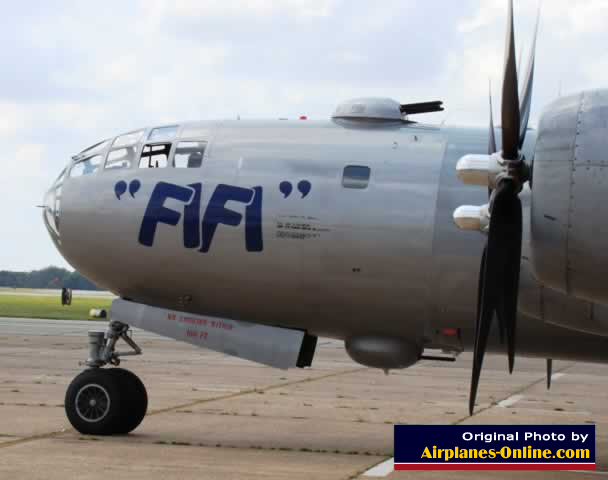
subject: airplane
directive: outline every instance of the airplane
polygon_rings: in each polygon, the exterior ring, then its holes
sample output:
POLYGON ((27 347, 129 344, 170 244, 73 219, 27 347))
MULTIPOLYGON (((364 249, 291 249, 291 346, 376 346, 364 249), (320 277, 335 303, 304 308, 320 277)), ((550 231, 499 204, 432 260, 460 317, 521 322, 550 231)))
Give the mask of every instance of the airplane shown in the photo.
POLYGON ((469 408, 473 414, 485 351, 507 353, 509 371, 513 373, 515 354, 546 359, 549 384, 553 359, 608 363, 608 290, 605 285, 608 268, 606 207, 608 90, 590 90, 556 100, 545 109, 537 130, 528 128, 533 87, 538 21, 524 82, 518 81, 513 23, 513 1, 509 0, 500 129, 494 127, 491 99, 489 127, 478 128, 423 124, 413 120, 418 114, 443 110, 442 101, 403 104, 387 98, 361 98, 340 103, 329 120, 209 121, 178 123, 144 128, 104 140, 75 155, 45 195, 43 219, 54 245, 68 262, 89 279, 118 296, 111 306, 107 331, 90 331, 87 368, 74 379, 66 391, 65 411, 74 428, 84 434, 109 435, 130 433, 145 417, 148 399, 145 386, 135 374, 118 366, 123 357, 143 353, 132 336, 133 327, 277 368, 310 367, 319 336, 341 340, 353 361, 388 372, 428 360, 453 360, 461 351, 474 351, 469 408), (131 349, 117 350, 120 339, 131 349))

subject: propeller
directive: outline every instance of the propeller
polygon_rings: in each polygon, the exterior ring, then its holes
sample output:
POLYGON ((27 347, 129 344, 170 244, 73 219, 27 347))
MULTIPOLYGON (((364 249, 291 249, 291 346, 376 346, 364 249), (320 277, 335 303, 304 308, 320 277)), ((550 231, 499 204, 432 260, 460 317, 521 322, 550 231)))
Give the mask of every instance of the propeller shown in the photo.
POLYGON ((535 62, 535 54, 540 18, 540 5, 539 7, 535 27, 531 52, 531 56, 529 62, 523 87, 521 93, 521 103, 520 107, 521 117, 521 126, 519 148, 521 149, 524 143, 531 110, 532 90, 534 80, 535 62))
MULTIPOLYGON (((491 192, 489 209, 490 217, 487 243, 482 256, 480 272, 478 298, 478 314, 476 325, 471 387, 469 401, 469 413, 473 413, 482 367, 493 317, 497 316, 502 334, 506 335, 509 369, 512 374, 514 365, 516 342, 516 323, 522 241, 522 206, 519 194, 530 173, 521 151, 525 139, 530 111, 534 74, 536 37, 538 29, 538 19, 520 103, 517 72, 513 14, 513 1, 509 0, 505 61, 501 107, 502 129, 502 148, 500 164, 503 170, 496 176, 494 188, 491 192)), ((490 119, 489 154, 496 150, 491 105, 490 119)))
MULTIPOLYGON (((493 118, 492 89, 490 80, 489 87, 489 100, 490 118, 488 148, 488 155, 492 155, 497 152, 494 123, 493 118)), ((477 317, 479 320, 481 306, 482 288, 485 282, 485 259, 487 252, 487 248, 484 248, 480 271, 478 293, 478 304, 477 317)), ((503 316, 498 315, 500 343, 504 345, 505 335, 505 324, 503 316)), ((488 186, 488 196, 491 197, 492 193, 492 189, 488 186)))
POLYGON ((553 360, 551 359, 547 359, 546 362, 547 383, 547 390, 551 389, 552 380, 553 360))
POLYGON ((497 152, 494 123, 493 118, 492 90, 491 82, 490 80, 489 87, 489 100, 490 118, 489 133, 488 150, 488 154, 491 155, 497 152))

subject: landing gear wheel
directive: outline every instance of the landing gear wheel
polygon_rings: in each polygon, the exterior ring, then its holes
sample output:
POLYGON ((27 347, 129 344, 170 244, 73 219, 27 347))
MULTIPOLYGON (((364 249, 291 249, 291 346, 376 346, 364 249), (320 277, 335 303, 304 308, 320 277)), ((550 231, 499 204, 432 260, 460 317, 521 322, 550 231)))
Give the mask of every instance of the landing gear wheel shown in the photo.
POLYGON ((83 371, 76 377, 68 387, 65 398, 65 408, 68 419, 74 428, 82 434, 97 435, 110 435, 115 433, 121 421, 124 404, 123 400, 124 394, 120 383, 115 375, 110 374, 108 370, 97 368, 83 371))
POLYGON ((132 431, 140 425, 146 413, 148 404, 147 392, 143 383, 135 374, 130 371, 119 368, 108 369, 108 373, 116 379, 120 387, 121 392, 123 395, 123 403, 121 407, 121 417, 114 433, 119 434, 126 434, 132 431))

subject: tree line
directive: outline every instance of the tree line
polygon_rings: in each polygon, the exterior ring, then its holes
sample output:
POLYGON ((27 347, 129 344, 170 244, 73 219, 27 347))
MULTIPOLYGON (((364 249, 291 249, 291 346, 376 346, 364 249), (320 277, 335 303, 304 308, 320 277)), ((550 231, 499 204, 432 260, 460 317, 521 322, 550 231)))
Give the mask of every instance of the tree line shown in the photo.
POLYGON ((79 290, 100 290, 96 285, 76 271, 70 271, 62 268, 50 266, 45 269, 26 272, 0 271, 0 287, 19 288, 54 289, 59 289, 64 287, 79 290))

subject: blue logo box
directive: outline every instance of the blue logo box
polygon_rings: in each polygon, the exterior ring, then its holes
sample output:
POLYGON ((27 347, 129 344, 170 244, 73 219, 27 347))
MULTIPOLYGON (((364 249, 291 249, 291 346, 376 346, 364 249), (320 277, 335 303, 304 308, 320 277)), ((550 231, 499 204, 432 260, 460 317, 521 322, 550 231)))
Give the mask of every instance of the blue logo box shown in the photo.
POLYGON ((578 425, 562 426, 550 425, 455 425, 445 426, 435 425, 425 426, 397 425, 394 430, 395 450, 395 470, 595 470, 595 425, 578 425))

